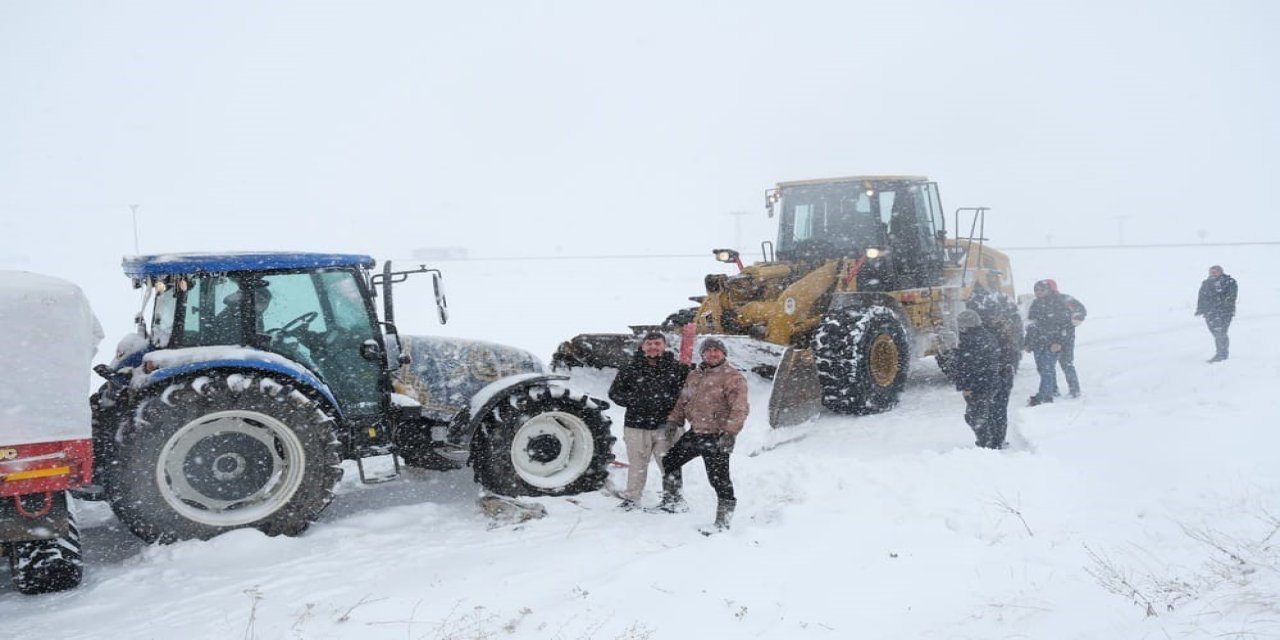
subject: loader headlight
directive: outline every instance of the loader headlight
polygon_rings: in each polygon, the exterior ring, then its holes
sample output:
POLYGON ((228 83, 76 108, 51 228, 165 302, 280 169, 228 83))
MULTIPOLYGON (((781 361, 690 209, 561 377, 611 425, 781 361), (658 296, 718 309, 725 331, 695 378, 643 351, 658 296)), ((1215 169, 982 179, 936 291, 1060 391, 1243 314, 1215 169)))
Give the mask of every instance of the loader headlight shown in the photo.
POLYGON ((886 253, 884 250, 875 247, 866 249, 866 257, 869 259, 874 259, 880 257, 886 253))
POLYGON ((732 264, 736 263, 738 260, 739 254, 736 250, 730 249, 718 249, 713 252, 716 260, 720 262, 732 264))

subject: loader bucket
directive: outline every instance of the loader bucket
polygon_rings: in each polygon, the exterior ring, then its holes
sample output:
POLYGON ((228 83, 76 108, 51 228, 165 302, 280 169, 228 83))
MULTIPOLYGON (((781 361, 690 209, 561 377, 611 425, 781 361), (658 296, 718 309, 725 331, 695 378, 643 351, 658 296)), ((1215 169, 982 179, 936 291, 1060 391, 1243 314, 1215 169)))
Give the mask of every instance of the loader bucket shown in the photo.
POLYGON ((552 368, 556 370, 576 367, 601 368, 619 368, 629 360, 637 348, 639 340, 635 334, 580 334, 561 344, 552 357, 552 368))
POLYGON ((793 426, 804 422, 820 414, 822 410, 822 389, 818 378, 816 364, 812 350, 808 349, 788 348, 779 363, 774 378, 769 401, 768 412, 769 424, 773 427, 793 426))

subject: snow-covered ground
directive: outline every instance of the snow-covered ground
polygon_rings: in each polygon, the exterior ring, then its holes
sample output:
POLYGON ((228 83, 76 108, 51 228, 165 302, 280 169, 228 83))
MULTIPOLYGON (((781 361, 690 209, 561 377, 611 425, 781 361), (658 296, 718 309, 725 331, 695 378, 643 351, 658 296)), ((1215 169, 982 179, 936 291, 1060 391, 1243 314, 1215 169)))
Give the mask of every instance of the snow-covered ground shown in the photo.
MULTIPOLYGON (((706 539, 695 530, 711 518, 715 500, 697 461, 685 472, 690 514, 666 515, 618 511, 607 494, 541 500, 549 515, 518 526, 496 526, 480 513, 469 472, 419 472, 381 486, 359 486, 352 468, 337 500, 305 535, 273 539, 249 530, 206 541, 147 547, 129 535, 101 503, 80 505, 89 562, 83 587, 67 593, 28 598, 0 585, 0 636, 76 638, 562 638, 1280 638, 1280 403, 1274 395, 1280 377, 1280 246, 1018 252, 1013 254, 1019 291, 1048 276, 1090 308, 1076 345, 1084 396, 1032 409, 1022 405, 1037 381, 1031 365, 1019 372, 1011 408, 1011 451, 977 450, 961 417, 963 402, 930 362, 918 362, 901 406, 888 414, 858 418, 826 416, 799 427, 771 431, 764 421, 765 387, 754 386, 752 414, 732 462, 740 505, 732 532, 706 539), (1213 340, 1193 312, 1196 287, 1214 262, 1241 281, 1231 360, 1209 366, 1213 340)), ((547 355, 559 340, 581 331, 606 331, 659 320, 695 293, 713 262, 677 259, 666 261, 445 262, 454 319, 444 332, 510 343, 547 355)), ((89 290, 108 333, 128 318, 98 300, 134 300, 122 276, 115 291, 89 290)), ((574 385, 603 394, 608 375, 576 373, 574 385)), ((427 287, 417 301, 427 319, 427 287)))

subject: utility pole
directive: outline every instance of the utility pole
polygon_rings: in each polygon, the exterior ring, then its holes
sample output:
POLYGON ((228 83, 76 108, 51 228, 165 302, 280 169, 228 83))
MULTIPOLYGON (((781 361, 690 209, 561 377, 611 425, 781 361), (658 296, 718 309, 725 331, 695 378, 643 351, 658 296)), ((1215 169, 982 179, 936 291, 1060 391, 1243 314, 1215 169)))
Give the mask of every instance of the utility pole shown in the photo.
POLYGON ((736 210, 736 211, 727 212, 734 217, 734 243, 733 248, 742 253, 742 246, 741 229, 743 216, 750 215, 750 211, 736 210))
POLYGON ((140 255, 138 235, 137 211, 140 205, 136 204, 131 204, 130 206, 132 213, 132 218, 134 242, 134 255, 140 255))
POLYGON ((1124 239, 1123 230, 1124 220, 1131 217, 1130 215, 1117 215, 1112 217, 1117 221, 1118 245, 1124 245, 1124 239))

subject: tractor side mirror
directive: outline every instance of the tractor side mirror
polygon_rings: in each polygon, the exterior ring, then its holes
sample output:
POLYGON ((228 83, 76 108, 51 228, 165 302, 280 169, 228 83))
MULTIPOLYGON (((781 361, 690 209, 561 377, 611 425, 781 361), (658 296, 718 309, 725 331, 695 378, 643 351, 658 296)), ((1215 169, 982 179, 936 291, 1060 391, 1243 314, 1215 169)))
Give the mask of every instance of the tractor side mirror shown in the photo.
POLYGON ((367 361, 377 362, 381 363, 385 357, 383 351, 376 341, 371 338, 362 342, 359 349, 360 356, 367 361))
POLYGON ((447 300, 445 294, 442 275, 438 272, 432 272, 432 278, 435 300, 437 308, 439 321, 442 325, 447 324, 448 318, 447 300))

